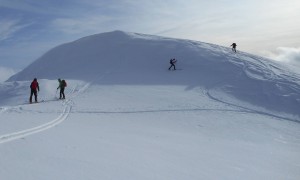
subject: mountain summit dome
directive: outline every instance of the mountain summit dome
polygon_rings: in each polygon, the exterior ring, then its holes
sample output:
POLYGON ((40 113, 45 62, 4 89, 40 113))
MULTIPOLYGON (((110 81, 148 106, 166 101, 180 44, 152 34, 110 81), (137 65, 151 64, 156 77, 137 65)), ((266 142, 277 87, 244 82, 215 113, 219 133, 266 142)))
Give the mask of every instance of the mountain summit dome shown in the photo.
POLYGON ((102 33, 82 38, 78 40, 55 47, 17 74, 11 77, 8 81, 32 80, 35 76, 39 79, 55 79, 59 78, 81 80, 104 85, 175 85, 186 86, 187 90, 199 87, 205 87, 208 95, 221 101, 219 96, 223 96, 221 100, 230 104, 234 98, 237 102, 233 102, 245 108, 244 103, 251 106, 255 109, 261 107, 274 111, 279 111, 293 114, 299 116, 300 96, 299 75, 287 70, 285 67, 274 61, 242 52, 233 53, 230 48, 201 42, 134 33, 130 33, 119 31, 112 31, 114 32, 102 33), (170 58, 176 58, 177 62, 177 71, 168 71, 170 58))

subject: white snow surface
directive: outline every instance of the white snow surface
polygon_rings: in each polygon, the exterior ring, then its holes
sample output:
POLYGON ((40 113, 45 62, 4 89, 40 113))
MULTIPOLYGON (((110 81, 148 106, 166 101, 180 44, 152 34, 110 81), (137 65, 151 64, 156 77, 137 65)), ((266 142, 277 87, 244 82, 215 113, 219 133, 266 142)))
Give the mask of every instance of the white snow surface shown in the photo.
POLYGON ((300 76, 292 70, 277 62, 243 52, 233 53, 230 48, 201 42, 117 31, 90 36, 56 47, 4 83, 0 83, 0 179, 7 180, 88 180, 108 179, 113 180, 179 180, 220 179, 224 180, 247 179, 300 180, 300 76), (40 103, 28 104, 30 82, 35 77, 39 78, 40 90, 38 97, 40 103), (66 100, 58 100, 57 78, 67 79, 66 100), (168 70, 170 58, 177 58, 176 71, 168 70))

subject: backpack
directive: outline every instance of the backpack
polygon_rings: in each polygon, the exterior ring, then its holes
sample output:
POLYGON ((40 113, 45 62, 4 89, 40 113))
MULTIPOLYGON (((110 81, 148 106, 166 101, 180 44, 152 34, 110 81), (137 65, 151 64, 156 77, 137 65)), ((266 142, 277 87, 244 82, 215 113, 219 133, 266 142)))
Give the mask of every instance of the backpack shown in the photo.
POLYGON ((67 84, 65 80, 62 80, 62 83, 63 87, 67 87, 67 84))
POLYGON ((171 59, 170 62, 170 64, 175 64, 177 60, 173 59, 171 59))

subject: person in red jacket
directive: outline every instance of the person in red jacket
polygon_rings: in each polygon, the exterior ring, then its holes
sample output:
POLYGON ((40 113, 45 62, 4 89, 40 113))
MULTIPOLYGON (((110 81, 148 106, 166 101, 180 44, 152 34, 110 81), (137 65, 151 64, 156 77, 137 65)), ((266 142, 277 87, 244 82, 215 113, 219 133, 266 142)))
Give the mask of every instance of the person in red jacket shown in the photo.
POLYGON ((31 92, 29 101, 30 101, 31 104, 32 102, 32 97, 34 94, 35 98, 35 102, 37 103, 38 102, 37 99, 37 91, 39 91, 39 83, 38 83, 36 78, 35 77, 30 86, 31 92))

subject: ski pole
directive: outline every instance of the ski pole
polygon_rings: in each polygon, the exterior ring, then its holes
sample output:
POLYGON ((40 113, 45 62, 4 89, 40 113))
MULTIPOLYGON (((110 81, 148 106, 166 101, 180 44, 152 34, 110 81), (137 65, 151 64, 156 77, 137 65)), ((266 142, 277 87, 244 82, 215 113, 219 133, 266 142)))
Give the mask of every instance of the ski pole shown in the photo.
POLYGON ((58 89, 57 89, 55 94, 55 98, 58 98, 56 96, 58 89))

